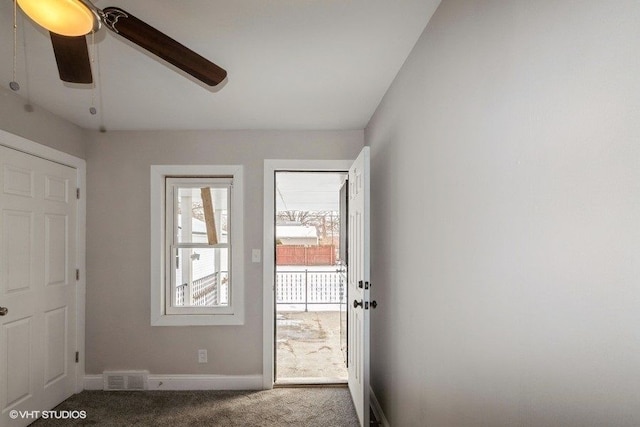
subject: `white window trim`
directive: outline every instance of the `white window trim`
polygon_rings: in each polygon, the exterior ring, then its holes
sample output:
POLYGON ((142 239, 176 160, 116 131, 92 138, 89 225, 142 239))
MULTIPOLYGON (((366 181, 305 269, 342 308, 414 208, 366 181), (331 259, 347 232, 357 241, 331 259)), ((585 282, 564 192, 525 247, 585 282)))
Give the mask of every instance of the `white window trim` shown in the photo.
POLYGON ((150 171, 151 196, 150 201, 151 252, 151 281, 150 285, 151 299, 151 326, 244 325, 244 308, 245 304, 244 291, 244 248, 243 225, 244 221, 243 172, 243 165, 152 165, 150 171), (165 307, 165 213, 164 207, 165 197, 165 180, 166 176, 182 176, 186 177, 211 176, 231 176, 233 180, 233 194, 231 202, 231 212, 235 219, 233 227, 231 261, 232 259, 233 297, 231 302, 232 314, 166 314, 165 307))

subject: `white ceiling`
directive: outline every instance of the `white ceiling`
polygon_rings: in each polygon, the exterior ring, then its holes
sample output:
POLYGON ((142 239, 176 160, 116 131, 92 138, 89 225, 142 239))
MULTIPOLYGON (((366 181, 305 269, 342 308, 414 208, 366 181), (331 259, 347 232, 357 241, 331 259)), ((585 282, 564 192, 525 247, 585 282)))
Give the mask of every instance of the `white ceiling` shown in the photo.
MULTIPOLYGON (((59 80, 48 34, 18 13, 17 80, 21 86, 19 93, 29 102, 39 105, 84 128, 97 129, 103 124, 107 130, 196 129, 363 129, 441 0, 146 0, 101 0, 94 3, 99 7, 119 6, 229 71, 228 80, 212 90, 182 75, 105 29, 96 34, 94 48, 89 35, 90 53, 97 52, 93 64, 96 89, 66 84, 59 80), (92 104, 99 110, 95 117, 88 112, 92 104)), ((13 73, 13 0, 0 0, 0 84, 8 89, 13 73)))

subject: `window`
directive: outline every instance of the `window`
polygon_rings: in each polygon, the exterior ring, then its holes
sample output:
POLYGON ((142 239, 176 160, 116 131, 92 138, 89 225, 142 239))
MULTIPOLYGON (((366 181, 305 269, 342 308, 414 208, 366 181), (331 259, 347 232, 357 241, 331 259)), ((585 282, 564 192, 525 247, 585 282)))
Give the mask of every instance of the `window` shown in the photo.
POLYGON ((244 320, 244 296, 242 248, 242 166, 151 166, 151 226, 152 244, 151 325, 203 325, 242 324, 244 320))
POLYGON ((232 182, 231 177, 211 178, 179 178, 167 177, 165 186, 166 190, 166 219, 167 257, 166 264, 168 269, 166 277, 170 281, 166 288, 167 313, 174 314, 206 314, 209 307, 229 308, 231 278, 229 265, 230 239, 232 228, 228 214, 230 205, 232 182))

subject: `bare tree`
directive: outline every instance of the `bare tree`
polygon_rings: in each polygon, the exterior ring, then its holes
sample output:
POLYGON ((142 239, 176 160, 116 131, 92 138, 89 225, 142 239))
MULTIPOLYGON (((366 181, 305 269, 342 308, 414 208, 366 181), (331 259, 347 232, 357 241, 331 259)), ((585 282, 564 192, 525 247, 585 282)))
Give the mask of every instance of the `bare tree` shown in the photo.
POLYGON ((339 235, 340 221, 338 212, 332 211, 310 211, 289 210, 276 212, 276 221, 277 225, 283 225, 292 223, 315 227, 317 231, 318 236, 321 241, 331 241, 339 235))

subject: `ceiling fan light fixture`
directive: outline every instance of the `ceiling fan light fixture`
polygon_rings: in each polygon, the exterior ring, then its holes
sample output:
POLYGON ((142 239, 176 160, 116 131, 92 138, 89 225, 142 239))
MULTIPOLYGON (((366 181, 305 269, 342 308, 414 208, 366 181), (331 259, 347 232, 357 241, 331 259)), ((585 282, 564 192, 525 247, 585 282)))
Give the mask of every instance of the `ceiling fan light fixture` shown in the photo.
POLYGON ((64 36, 82 36, 90 33, 98 28, 99 22, 94 12, 81 0, 17 0, 17 3, 26 15, 35 22, 49 31, 64 36))

